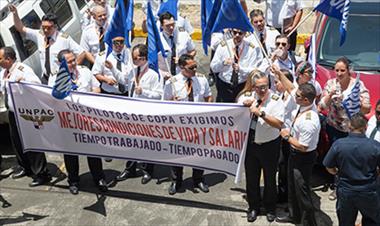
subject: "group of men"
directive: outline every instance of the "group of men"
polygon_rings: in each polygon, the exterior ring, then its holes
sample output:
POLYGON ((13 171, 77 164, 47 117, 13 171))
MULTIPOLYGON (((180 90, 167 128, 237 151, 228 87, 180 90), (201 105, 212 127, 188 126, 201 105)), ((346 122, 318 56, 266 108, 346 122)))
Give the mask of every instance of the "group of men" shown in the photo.
MULTIPOLYGON (((248 206, 247 221, 254 222, 264 207, 268 222, 272 221, 300 223, 303 218, 311 225, 316 225, 310 191, 310 184, 313 164, 317 155, 316 150, 321 126, 315 103, 321 95, 321 87, 313 78, 313 69, 308 63, 300 61, 294 54, 296 33, 289 34, 297 25, 302 15, 302 1, 291 0, 276 4, 268 0, 266 14, 258 9, 251 10, 249 17, 255 30, 252 34, 236 29, 226 29, 224 33, 214 33, 212 39, 212 58, 210 64, 211 71, 209 80, 204 76, 196 73, 197 69, 195 46, 190 36, 193 27, 186 22, 181 22, 168 12, 164 12, 159 15, 160 33, 164 48, 168 54, 167 59, 159 56, 159 73, 149 68, 147 44, 135 44, 131 50, 125 47, 123 34, 112 39, 112 53, 107 57, 104 36, 113 13, 108 4, 103 0, 97 0, 91 10, 90 17, 86 17, 80 44, 76 43, 70 36, 58 30, 57 18, 50 13, 43 17, 40 31, 31 29, 24 26, 18 15, 16 7, 10 5, 10 10, 13 14, 16 30, 37 44, 39 50, 43 72, 42 76, 37 76, 30 67, 17 61, 15 51, 9 47, 0 48, 1 84, 1 91, 6 92, 6 81, 22 81, 54 85, 60 63, 65 60, 78 91, 100 93, 148 99, 197 102, 214 102, 209 81, 214 78, 217 91, 216 101, 228 103, 239 102, 249 107, 252 117, 245 163, 247 196, 248 206), (276 217, 277 189, 281 198, 289 202, 290 215, 276 217), (264 174, 264 197, 260 193, 260 179, 262 170, 264 174), (276 186, 276 172, 280 169, 279 187, 276 186), (281 12, 281 16, 277 18, 276 10, 281 12)), ((15 179, 26 175, 34 177, 30 186, 36 186, 48 183, 52 179, 46 168, 46 158, 43 153, 31 152, 23 153, 19 135, 16 126, 13 106, 8 102, 10 124, 12 139, 20 169, 11 176, 15 179)), ((79 165, 78 156, 63 155, 68 175, 69 190, 73 194, 79 194, 79 165)), ((88 157, 88 163, 94 182, 102 192, 108 190, 100 158, 88 157)), ((174 195, 183 184, 183 167, 172 167, 172 182, 167 193, 174 195)), ((204 192, 210 191, 203 177, 203 170, 193 169, 193 186, 204 192)), ((125 168, 115 179, 119 181, 136 176, 137 162, 128 161, 125 168)), ((151 180, 155 165, 144 162, 142 169, 144 174, 140 183, 145 184, 151 180)), ((328 167, 339 167, 330 162, 326 162, 328 167)))

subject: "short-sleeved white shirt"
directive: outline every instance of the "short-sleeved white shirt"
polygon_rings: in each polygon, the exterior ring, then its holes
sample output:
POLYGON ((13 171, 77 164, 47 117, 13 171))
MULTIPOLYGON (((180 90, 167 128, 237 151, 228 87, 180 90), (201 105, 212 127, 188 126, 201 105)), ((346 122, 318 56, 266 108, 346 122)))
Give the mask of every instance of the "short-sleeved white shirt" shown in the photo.
MULTIPOLYGON (((57 63, 58 59, 57 58, 58 53, 62 50, 67 49, 71 50, 74 54, 78 55, 84 51, 82 47, 77 43, 68 35, 60 32, 56 32, 51 38, 50 45, 50 68, 53 75, 57 73, 59 69, 59 65, 57 63)), ((43 73, 45 73, 45 51, 46 53, 45 45, 46 41, 44 35, 38 30, 27 28, 26 31, 26 39, 29 39, 36 43, 38 48, 39 54, 41 61, 41 68, 43 69, 43 73)))
MULTIPOLYGON (((164 100, 171 100, 176 97, 178 101, 188 101, 187 84, 187 77, 179 73, 168 81, 164 88, 164 100)), ((206 98, 212 96, 211 90, 206 77, 202 76, 191 76, 192 82, 194 102, 204 102, 206 98)))
POLYGON ((319 134, 321 126, 320 127, 320 122, 318 114, 314 104, 311 106, 305 107, 301 107, 300 113, 299 113, 297 118, 295 118, 299 108, 298 108, 292 112, 292 123, 294 120, 294 124, 292 128, 290 128, 291 134, 301 145, 308 147, 307 152, 311 151, 316 150, 319 138, 319 134))

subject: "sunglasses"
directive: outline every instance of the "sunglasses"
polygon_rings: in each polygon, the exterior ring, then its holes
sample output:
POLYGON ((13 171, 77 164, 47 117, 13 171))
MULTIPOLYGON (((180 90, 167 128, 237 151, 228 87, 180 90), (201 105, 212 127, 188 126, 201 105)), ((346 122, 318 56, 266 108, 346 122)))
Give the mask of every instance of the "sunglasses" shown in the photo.
POLYGON ((234 31, 233 29, 232 34, 235 35, 240 35, 240 36, 244 35, 244 32, 240 31, 234 31))
POLYGON ((131 58, 135 61, 139 60, 143 60, 146 58, 144 57, 139 56, 137 57, 133 57, 131 58))
POLYGON ((302 98, 303 96, 301 94, 297 93, 296 94, 296 98, 302 98))
POLYGON ((111 44, 116 45, 123 45, 124 44, 124 40, 115 40, 111 42, 113 43, 111 44))
POLYGON ((276 46, 280 46, 280 45, 284 47, 288 44, 283 42, 282 43, 280 42, 276 42, 275 44, 276 46))
POLYGON ((192 66, 187 68, 188 67, 183 67, 187 70, 195 71, 193 70, 197 69, 197 65, 192 66))
POLYGON ((376 111, 374 112, 378 115, 380 115, 380 111, 376 111))
POLYGON ((255 86, 255 89, 260 90, 264 90, 268 89, 268 85, 263 85, 261 86, 255 86))

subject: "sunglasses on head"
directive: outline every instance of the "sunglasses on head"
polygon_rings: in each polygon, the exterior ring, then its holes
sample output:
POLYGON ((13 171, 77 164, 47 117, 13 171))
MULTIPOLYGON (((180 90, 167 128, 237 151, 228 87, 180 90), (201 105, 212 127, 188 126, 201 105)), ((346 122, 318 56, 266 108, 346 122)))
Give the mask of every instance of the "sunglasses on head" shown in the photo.
POLYGON ((288 44, 287 43, 281 42, 277 42, 275 43, 277 47, 278 46, 280 45, 284 47, 288 44))

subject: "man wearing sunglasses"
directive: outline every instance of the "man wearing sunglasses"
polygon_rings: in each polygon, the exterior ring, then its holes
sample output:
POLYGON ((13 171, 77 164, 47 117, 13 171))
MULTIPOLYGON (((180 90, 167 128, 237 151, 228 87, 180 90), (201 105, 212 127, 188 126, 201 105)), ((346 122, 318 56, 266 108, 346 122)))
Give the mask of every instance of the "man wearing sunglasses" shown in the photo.
POLYGON ((53 13, 48 13, 42 17, 41 30, 36 30, 29 28, 25 27, 18 14, 17 9, 14 5, 10 4, 9 9, 13 14, 13 18, 16 30, 27 37, 25 38, 31 40, 37 45, 39 51, 39 55, 41 60, 41 67, 43 70, 43 75, 41 79, 42 84, 48 84, 50 77, 58 72, 59 67, 56 63, 56 58, 59 52, 63 49, 70 49, 78 56, 77 59, 78 64, 81 64, 86 58, 90 63, 94 63, 94 57, 90 53, 86 51, 78 44, 68 35, 59 31, 58 19, 53 13))
MULTIPOLYGON (((178 63, 181 69, 181 72, 169 80, 170 82, 165 85, 164 92, 164 99, 167 100, 181 101, 194 102, 212 102, 213 100, 211 90, 208 83, 206 77, 200 75, 196 75, 197 64, 191 55, 185 54, 179 58, 178 63)), ((183 179, 183 167, 173 166, 171 169, 172 179, 173 181, 170 186, 168 192, 170 195, 174 195, 177 191, 177 190, 181 188, 183 179)), ((208 186, 204 181, 203 174, 203 170, 193 168, 193 172, 192 176, 194 187, 195 187, 206 193, 209 192, 208 186)))
POLYGON ((106 51, 100 52, 96 58, 95 63, 92 69, 92 72, 96 77, 101 84, 101 92, 107 94, 128 96, 128 89, 127 84, 118 83, 116 77, 127 77, 128 73, 131 71, 132 67, 130 56, 130 51, 125 47, 124 42, 125 41, 124 37, 119 36, 112 39, 112 52, 107 58, 106 51))
POLYGON ((297 224, 304 223, 306 222, 300 222, 305 215, 305 220, 308 224, 306 225, 316 226, 313 203, 311 197, 310 185, 313 166, 317 156, 316 150, 318 142, 320 127, 321 129, 318 113, 314 102, 316 95, 315 87, 311 84, 307 83, 299 85, 299 86, 295 93, 296 104, 300 106, 292 112, 291 121, 291 125, 287 128, 282 129, 280 133, 284 141, 287 141, 290 145, 290 151, 288 163, 288 195, 290 215, 289 216, 279 217, 275 220, 278 222, 289 222, 297 224))
POLYGON ((292 73, 294 80, 295 82, 296 80, 295 76, 297 61, 298 61, 293 53, 289 51, 290 43, 289 45, 289 40, 287 36, 283 34, 277 36, 275 40, 276 50, 272 52, 271 61, 281 69, 287 70, 292 73))
MULTIPOLYGON (((144 44, 138 44, 132 48, 132 54, 133 66, 134 68, 130 71, 128 76, 124 76, 124 75, 120 73, 115 76, 120 84, 128 84, 129 92, 129 97, 138 98, 149 99, 153 99, 160 100, 162 96, 163 90, 162 83, 158 74, 153 70, 149 68, 148 61, 148 47, 144 44)), ((129 161, 126 163, 126 167, 116 178, 117 181, 122 181, 128 178, 136 176, 136 161, 129 161)), ((144 184, 148 183, 151 179, 151 175, 153 174, 154 165, 149 163, 148 162, 143 170, 144 175, 141 180, 141 183, 144 184)))
POLYGON ((222 41, 217 48, 214 56, 210 64, 211 69, 215 73, 220 73, 216 77, 216 83, 217 93, 216 102, 227 102, 231 103, 236 101, 237 96, 243 88, 247 79, 249 73, 254 69, 259 67, 263 58, 260 48, 256 46, 252 43, 244 39, 247 32, 236 29, 232 29, 231 31, 233 38, 226 41, 222 41))

